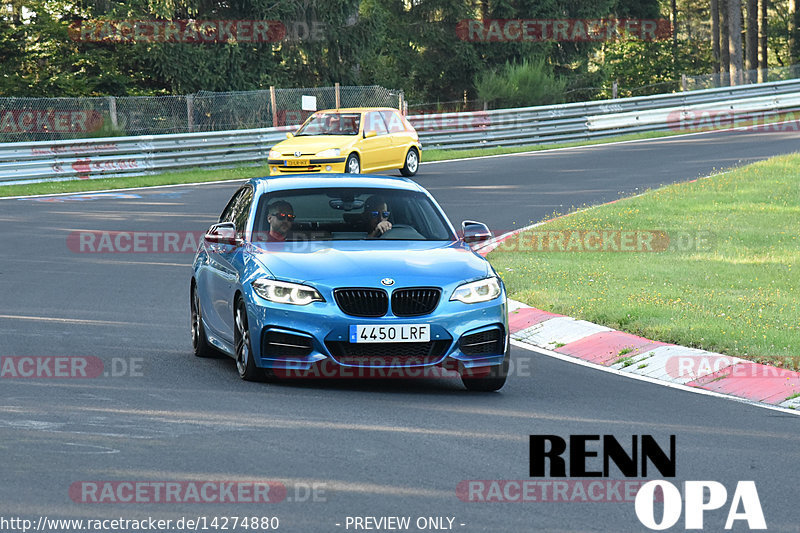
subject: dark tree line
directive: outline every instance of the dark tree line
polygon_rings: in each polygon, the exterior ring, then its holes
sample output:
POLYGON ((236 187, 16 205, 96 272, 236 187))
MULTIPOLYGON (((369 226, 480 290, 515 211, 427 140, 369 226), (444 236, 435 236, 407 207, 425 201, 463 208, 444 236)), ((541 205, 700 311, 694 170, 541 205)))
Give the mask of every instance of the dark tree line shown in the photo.
POLYGON ((674 90, 681 74, 729 73, 734 82, 742 81, 744 71, 793 64, 800 55, 800 0, 246 0, 235 2, 227 0, 13 0, 2 5, 0 32, 1 96, 61 96, 177 94, 205 91, 234 91, 284 87, 376 84, 405 91, 408 101, 427 102, 490 98, 500 88, 525 102, 578 100, 609 96, 613 80, 618 82, 622 95, 674 90), (612 41, 537 41, 481 42, 463 38, 456 29, 467 19, 589 19, 616 18, 671 19, 674 31, 667 38, 652 42, 623 39, 612 41), (229 20, 280 21, 289 33, 271 42, 194 43, 86 41, 75 37, 74 25, 106 20, 229 20))

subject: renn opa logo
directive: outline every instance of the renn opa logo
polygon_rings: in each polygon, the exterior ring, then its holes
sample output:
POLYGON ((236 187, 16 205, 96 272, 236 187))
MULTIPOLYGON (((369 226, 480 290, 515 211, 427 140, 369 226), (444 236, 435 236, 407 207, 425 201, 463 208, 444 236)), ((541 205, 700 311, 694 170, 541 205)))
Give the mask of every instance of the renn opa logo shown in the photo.
MULTIPOLYGON (((626 477, 647 476, 649 463, 664 477, 676 477, 676 435, 670 435, 668 449, 664 450, 652 435, 633 435, 627 448, 612 435, 570 435, 568 440, 556 435, 530 435, 530 477, 567 477, 567 470, 569 477, 609 477, 611 463, 626 477), (593 467, 586 463, 593 459, 601 463, 593 467), (566 463, 565 454, 569 461, 569 469, 566 463)), ((673 527, 680 519, 685 503, 684 524, 685 529, 703 529, 705 512, 722 508, 728 502, 728 491, 724 485, 716 481, 684 481, 682 498, 680 489, 667 480, 651 480, 642 485, 635 497, 635 510, 637 518, 643 525, 652 530, 663 530, 673 527), (656 517, 655 500, 663 500, 663 507, 660 519, 656 517)), ((738 481, 732 497, 723 529, 730 530, 737 521, 744 521, 749 529, 767 529, 766 523, 754 481, 738 481)))

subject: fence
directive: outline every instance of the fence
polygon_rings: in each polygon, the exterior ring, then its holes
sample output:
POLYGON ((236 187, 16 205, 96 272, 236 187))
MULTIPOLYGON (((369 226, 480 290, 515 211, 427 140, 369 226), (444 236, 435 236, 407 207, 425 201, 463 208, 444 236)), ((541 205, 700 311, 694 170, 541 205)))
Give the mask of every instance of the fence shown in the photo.
MULTIPOLYGON (((758 69, 742 71, 742 78, 739 84, 743 83, 748 84, 760 83, 796 79, 800 76, 800 65, 797 64, 785 67, 774 67, 767 69, 758 69)), ((731 77, 729 72, 695 76, 683 76, 683 84, 684 90, 695 90, 720 87, 726 87, 731 85, 731 77)))
MULTIPOLYGON (((457 113, 414 115, 407 117, 418 130, 424 148, 473 148, 520 145, 585 140, 633 132, 660 131, 683 127, 687 119, 703 115, 718 123, 748 117, 770 117, 782 112, 800 111, 800 79, 778 82, 695 91, 673 94, 527 108, 457 113)), ((0 184, 146 174, 190 167, 265 163, 269 149, 297 126, 281 126, 269 128, 97 139, 48 141, 17 143, 0 143, 0 184)))
POLYGON ((274 101, 270 90, 219 93, 204 92, 188 95, 164 96, 63 98, 28 98, 8 97, 0 98, 0 142, 13 142, 168 134, 266 128, 302 123, 311 112, 303 110, 301 99, 303 95, 316 97, 317 109, 335 108, 338 102, 341 107, 374 106, 399 108, 403 99, 402 91, 394 91, 378 86, 339 86, 318 88, 274 89, 274 101))

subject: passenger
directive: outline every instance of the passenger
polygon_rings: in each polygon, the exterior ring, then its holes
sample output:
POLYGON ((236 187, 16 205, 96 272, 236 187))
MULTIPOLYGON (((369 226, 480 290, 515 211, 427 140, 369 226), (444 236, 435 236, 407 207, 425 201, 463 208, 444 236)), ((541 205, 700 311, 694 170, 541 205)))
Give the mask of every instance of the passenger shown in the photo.
POLYGON ((381 196, 373 195, 368 198, 364 204, 363 221, 366 226, 366 230, 369 238, 379 238, 386 232, 392 229, 392 224, 388 219, 391 213, 388 210, 388 206, 385 200, 381 196))

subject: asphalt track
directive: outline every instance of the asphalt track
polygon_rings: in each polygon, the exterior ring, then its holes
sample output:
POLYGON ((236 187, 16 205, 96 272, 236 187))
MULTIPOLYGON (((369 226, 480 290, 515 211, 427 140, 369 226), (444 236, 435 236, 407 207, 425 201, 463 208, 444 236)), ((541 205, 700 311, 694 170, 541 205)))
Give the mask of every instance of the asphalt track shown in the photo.
MULTIPOLYGON (((797 484, 800 418, 791 415, 644 383, 563 362, 521 349, 513 349, 516 370, 500 394, 466 393, 457 379, 289 382, 266 384, 240 382, 231 359, 198 360, 190 354, 188 300, 191 253, 76 253, 67 246, 68 235, 79 230, 140 231, 201 231, 213 222, 237 184, 220 184, 141 190, 80 201, 70 198, 0 201, 0 356, 92 356, 101 359, 110 375, 89 379, 0 379, 0 517, 101 518, 278 516, 281 531, 346 531, 346 516, 452 517, 459 531, 643 531, 631 503, 480 503, 459 501, 455 490, 461 480, 528 480, 528 434, 613 434, 624 443, 631 435, 652 434, 662 444, 677 435, 677 484, 685 480, 716 480, 727 486, 730 496, 739 480, 755 480, 769 531, 798 531, 797 484), (275 504, 229 503, 77 503, 70 497, 69 486, 82 481, 188 481, 282 481, 288 488, 288 499, 275 504), (316 482, 316 502, 305 490, 316 482)), ((465 218, 483 220, 496 230, 512 229, 574 206, 592 204, 800 148, 796 133, 727 133, 424 165, 417 180, 434 193, 455 224, 465 218)), ((706 514, 706 531, 722 531, 728 506, 706 514)))

